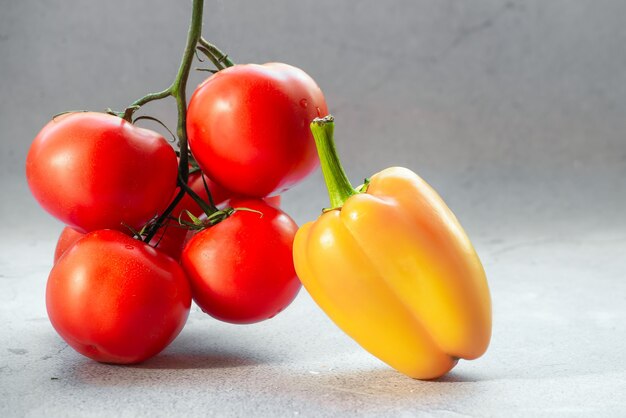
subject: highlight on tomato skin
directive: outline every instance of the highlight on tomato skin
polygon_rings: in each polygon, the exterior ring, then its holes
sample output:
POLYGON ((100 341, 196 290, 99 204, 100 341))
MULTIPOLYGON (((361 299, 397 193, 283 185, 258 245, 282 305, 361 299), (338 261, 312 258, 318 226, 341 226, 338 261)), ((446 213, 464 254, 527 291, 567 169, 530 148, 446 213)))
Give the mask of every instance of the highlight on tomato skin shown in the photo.
POLYGON ((178 335, 187 320, 191 303, 191 295, 189 284, 181 267, 175 260, 144 243, 113 230, 101 230, 87 234, 67 250, 54 266, 49 276, 46 291, 46 306, 51 323, 60 336, 76 351, 94 360, 107 363, 128 364, 141 362, 159 353, 178 335))
POLYGON ((64 223, 83 233, 100 229, 126 230, 126 225, 138 230, 148 221, 165 209, 176 186, 178 171, 176 155, 170 144, 158 133, 135 126, 116 116, 94 112, 74 112, 53 118, 38 134, 31 145, 26 158, 26 175, 29 187, 34 197, 45 210, 64 223))
POLYGON ((198 86, 190 99, 187 118, 187 130, 191 151, 202 170, 216 182, 237 195, 263 197, 283 192, 296 184, 313 171, 319 164, 314 141, 308 126, 312 118, 329 113, 323 93, 312 78, 299 68, 280 63, 269 63, 264 65, 252 64, 236 65, 220 71, 198 86))
POLYGON ((259 199, 232 199, 229 204, 234 208, 241 208, 223 221, 194 235, 184 249, 181 262, 191 284, 193 300, 204 312, 222 321, 239 324, 249 324, 272 318, 287 307, 296 297, 301 287, 293 266, 292 248, 297 226, 293 220, 283 212, 259 199))

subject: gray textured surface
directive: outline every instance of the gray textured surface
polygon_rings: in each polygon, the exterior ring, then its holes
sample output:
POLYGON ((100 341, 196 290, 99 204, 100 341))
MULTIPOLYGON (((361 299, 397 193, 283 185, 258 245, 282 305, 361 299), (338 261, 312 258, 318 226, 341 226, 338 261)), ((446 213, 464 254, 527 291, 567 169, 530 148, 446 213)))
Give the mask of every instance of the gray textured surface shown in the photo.
POLYGON ((120 367, 97 364, 71 351, 54 333, 46 317, 43 301, 45 274, 54 242, 41 240, 2 245, 3 281, 0 309, 4 325, 0 351, 1 395, 0 415, 61 416, 156 416, 221 416, 226 415, 253 416, 351 416, 488 415, 527 416, 532 415, 623 416, 626 411, 625 315, 626 287, 623 278, 626 241, 623 236, 600 234, 577 239, 509 240, 505 242, 477 242, 490 277, 494 306, 494 335, 489 352, 476 362, 461 362, 452 373, 436 382, 416 382, 391 370, 363 351, 334 327, 303 292, 290 308, 270 322, 245 327, 218 323, 195 309, 180 337, 160 355, 137 367, 120 367), (31 260, 26 254, 37 254, 42 260, 31 260))
MULTIPOLYGON (((304 292, 285 313, 266 323, 242 327, 219 324, 195 310, 181 336, 161 355, 138 367, 111 367, 90 362, 65 347, 46 319, 43 294, 55 239, 61 226, 41 211, 27 193, 22 164, 30 141, 51 115, 67 109, 121 107, 147 92, 165 87, 175 72, 188 21, 188 2, 4 1, 0 1, 0 183, 4 198, 0 210, 0 416, 264 415, 268 416, 397 415, 626 415, 626 281, 626 221, 622 211, 626 200, 626 58, 625 2, 619 1, 419 1, 375 2, 208 1, 205 34, 242 62, 285 61, 304 68, 319 82, 337 119, 337 142, 354 182, 384 167, 401 164, 418 172, 440 191, 474 240, 489 276, 494 304, 494 336, 488 354, 475 362, 463 362, 448 376, 436 382, 418 382, 402 377, 362 351, 327 320, 304 292)), ((285 196, 284 207, 299 223, 314 218, 326 200, 319 172, 285 196)), ((172 102, 152 105, 146 111, 174 125, 172 102)))

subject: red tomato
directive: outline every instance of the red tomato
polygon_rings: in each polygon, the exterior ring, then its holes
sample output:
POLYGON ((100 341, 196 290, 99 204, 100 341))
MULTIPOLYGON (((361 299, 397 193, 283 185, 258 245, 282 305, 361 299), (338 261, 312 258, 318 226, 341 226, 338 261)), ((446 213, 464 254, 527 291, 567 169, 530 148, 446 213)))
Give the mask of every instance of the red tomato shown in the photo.
POLYGON ((100 362, 124 364, 141 362, 157 354, 175 338, 184 326, 190 309, 191 299, 189 284, 180 266, 171 258, 145 244, 114 230, 102 230, 87 234, 67 251, 53 267, 48 280, 46 298, 48 314, 53 326, 62 338, 79 353, 100 362))
POLYGON ((62 255, 75 243, 86 234, 79 232, 74 229, 70 227, 65 227, 62 231, 59 237, 55 248, 54 257, 54 262, 55 264, 62 255))
POLYGON ((257 322, 273 317, 289 305, 296 296, 301 286, 295 272, 292 256, 292 247, 297 225, 288 215, 258 199, 231 201, 232 206, 252 209, 261 212, 237 211, 225 220, 216 225, 195 234, 187 244, 182 255, 182 265, 191 284, 193 299, 203 311, 220 320, 240 324, 257 322))
POLYGON ((161 252, 165 253, 176 261, 180 261, 180 256, 184 247, 188 229, 180 226, 177 221, 169 220, 156 233, 149 243, 149 245, 161 252))
POLYGON ((314 170, 319 164, 314 140, 308 125, 315 117, 325 116, 328 112, 323 94, 312 78, 298 68, 280 63, 270 63, 262 65, 251 64, 234 66, 221 71, 209 78, 198 87, 190 100, 187 118, 187 128, 190 148, 202 170, 215 181, 238 195, 263 197, 286 190, 314 170))
POLYGON ((176 186, 177 172, 176 156, 173 149, 162 136, 152 131, 137 127, 116 116, 100 113, 87 112, 62 115, 49 122, 36 137, 30 148, 26 161, 26 175, 32 193, 44 209, 63 222, 82 232, 108 228, 124 231, 124 223, 138 230, 147 222, 166 207, 176 186))

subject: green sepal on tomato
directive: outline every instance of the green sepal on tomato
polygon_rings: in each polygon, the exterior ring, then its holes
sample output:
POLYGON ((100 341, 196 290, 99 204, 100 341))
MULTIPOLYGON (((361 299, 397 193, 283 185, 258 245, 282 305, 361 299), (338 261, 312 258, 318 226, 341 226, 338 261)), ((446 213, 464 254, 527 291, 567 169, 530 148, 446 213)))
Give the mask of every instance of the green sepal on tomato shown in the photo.
POLYGON ((305 177, 319 165, 315 144, 309 128, 310 121, 328 113, 323 93, 312 78, 299 68, 280 63, 270 63, 262 65, 252 64, 235 65, 218 72, 199 85, 190 99, 186 124, 190 148, 200 168, 217 183, 238 195, 258 197, 270 196, 286 190, 305 177))
POLYGON ((189 284, 180 265, 170 257, 146 244, 115 230, 101 230, 87 234, 67 250, 54 266, 49 276, 46 291, 46 306, 51 323, 60 336, 76 351, 94 360, 107 363, 126 364, 142 362, 162 351, 181 331, 189 314, 191 299, 189 284))

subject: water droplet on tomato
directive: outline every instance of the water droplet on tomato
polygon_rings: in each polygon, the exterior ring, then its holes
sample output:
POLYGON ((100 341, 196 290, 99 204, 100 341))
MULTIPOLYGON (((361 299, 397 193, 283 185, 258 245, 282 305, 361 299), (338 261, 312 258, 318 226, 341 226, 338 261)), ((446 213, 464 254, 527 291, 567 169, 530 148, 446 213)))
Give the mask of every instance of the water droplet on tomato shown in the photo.
POLYGON ((323 116, 320 108, 318 107, 316 107, 316 109, 318 117, 322 117, 323 116))
POLYGON ((124 246, 126 247, 124 248, 131 250, 135 248, 133 245, 128 244, 124 246))
POLYGON ((307 108, 308 104, 307 100, 305 99, 301 99, 299 103, 301 107, 306 108, 307 108))

